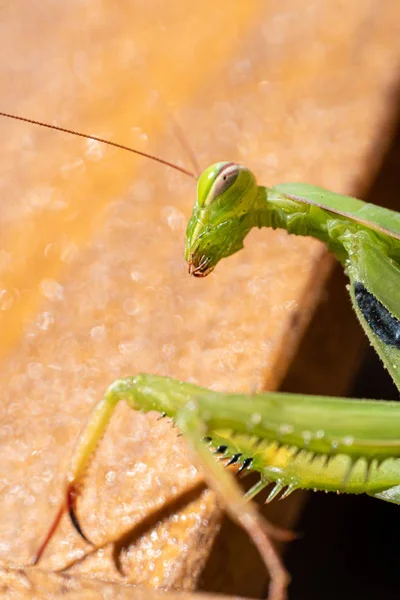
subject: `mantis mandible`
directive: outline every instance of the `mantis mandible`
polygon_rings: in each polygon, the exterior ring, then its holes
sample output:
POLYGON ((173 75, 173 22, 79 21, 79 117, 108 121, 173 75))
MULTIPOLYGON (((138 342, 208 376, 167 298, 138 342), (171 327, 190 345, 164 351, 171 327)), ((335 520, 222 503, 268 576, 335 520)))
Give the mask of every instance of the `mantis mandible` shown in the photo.
MULTIPOLYGON (((76 447, 66 484, 65 498, 33 562, 39 561, 66 509, 79 535, 89 542, 77 518, 76 507, 83 476, 119 401, 124 399, 131 408, 145 412, 154 410, 173 419, 192 447, 207 481, 220 495, 228 512, 248 532, 259 551, 271 575, 270 600, 285 600, 289 577, 270 539, 290 540, 293 534, 271 525, 262 518, 251 500, 270 483, 275 483, 267 499, 283 497, 300 488, 352 493, 364 493, 400 505, 400 404, 394 402, 301 395, 273 392, 250 395, 216 393, 191 384, 155 375, 140 374, 112 382, 94 409, 76 447), (244 496, 232 475, 212 455, 208 446, 214 447, 219 458, 227 459, 225 465, 236 464, 239 471, 254 470, 260 474, 259 480, 244 496)), ((205 278, 225 258, 242 249, 245 237, 253 227, 284 228, 291 234, 311 236, 322 240, 341 263, 349 279, 348 289, 353 307, 364 331, 400 390, 400 302, 398 298, 398 283, 400 279, 400 213, 306 184, 290 183, 268 188, 258 185, 252 172, 244 166, 231 162, 220 162, 210 166, 198 178, 196 202, 187 228, 185 257, 190 275, 205 278)), ((94 139, 141 154, 196 178, 192 173, 159 158, 98 138, 1 112, 4 116, 94 139)))

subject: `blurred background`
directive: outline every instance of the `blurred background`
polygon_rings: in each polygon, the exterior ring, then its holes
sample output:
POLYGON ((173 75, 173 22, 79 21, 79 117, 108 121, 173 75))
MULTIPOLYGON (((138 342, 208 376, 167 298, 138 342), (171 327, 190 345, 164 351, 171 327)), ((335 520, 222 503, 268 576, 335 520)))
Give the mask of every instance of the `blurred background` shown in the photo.
MULTIPOLYGON (((63 482, 75 441, 93 406, 111 380, 142 371, 173 376, 219 390, 251 392, 279 388, 301 392, 397 398, 374 361, 359 368, 367 345, 348 303, 344 276, 318 241, 290 237, 283 231, 251 232, 244 251, 223 262, 208 279, 189 279, 183 257, 185 227, 195 199, 195 182, 174 171, 110 147, 6 119, 0 119, 0 362, 1 402, 0 555, 6 580, 8 562, 28 564, 62 497, 63 482)), ((398 34, 399 2, 316 0, 188 2, 81 0, 59 3, 44 0, 31 4, 19 1, 1 5, 0 110, 101 136, 192 168, 173 127, 177 120, 203 168, 218 160, 234 160, 251 167, 262 185, 301 180, 400 210, 397 190, 400 44, 398 34)), ((155 415, 137 415, 120 405, 90 469, 79 504, 79 514, 88 536, 103 549, 91 552, 65 518, 41 565, 50 571, 72 564, 69 574, 190 591, 198 589, 254 597, 266 596, 267 578, 256 552, 243 533, 224 519, 213 493, 204 488, 181 439, 155 415)), ((286 549, 285 560, 293 576, 290 599, 374 597, 383 590, 386 598, 397 597, 396 508, 374 500, 297 493, 281 503, 273 503, 266 514, 272 521, 304 531, 302 538, 286 549)))

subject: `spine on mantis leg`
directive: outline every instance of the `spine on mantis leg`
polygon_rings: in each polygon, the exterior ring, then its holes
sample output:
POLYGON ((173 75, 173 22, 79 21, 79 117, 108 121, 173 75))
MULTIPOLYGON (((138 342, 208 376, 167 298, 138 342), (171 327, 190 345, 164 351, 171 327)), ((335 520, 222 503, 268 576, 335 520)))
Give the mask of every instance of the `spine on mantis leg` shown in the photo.
MULTIPOLYGON (((228 394, 213 392, 198 386, 159 376, 141 374, 116 381, 107 390, 103 401, 113 404, 124 398, 132 408, 146 412, 154 410, 175 419, 190 400, 195 400, 204 426, 203 435, 216 446, 219 454, 246 468, 258 471, 264 480, 277 482, 279 491, 286 487, 286 495, 297 488, 305 488, 356 493, 384 494, 400 482, 400 439, 398 433, 400 429, 400 404, 395 402, 365 401, 317 396, 306 396, 274 392, 252 395, 228 394)), ((400 501, 392 495, 391 501, 400 501)))

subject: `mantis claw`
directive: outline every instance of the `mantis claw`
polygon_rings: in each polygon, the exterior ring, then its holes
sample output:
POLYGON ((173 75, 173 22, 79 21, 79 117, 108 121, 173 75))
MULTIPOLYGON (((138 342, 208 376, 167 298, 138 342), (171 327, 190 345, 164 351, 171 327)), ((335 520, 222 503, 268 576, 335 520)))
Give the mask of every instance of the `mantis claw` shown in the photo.
POLYGON ((88 538, 83 531, 78 519, 76 509, 76 503, 78 495, 78 486, 74 483, 69 483, 66 494, 66 505, 69 515, 72 524, 77 532, 82 538, 85 541, 89 544, 93 546, 94 544, 88 538))
POLYGON ((45 537, 39 547, 31 562, 33 566, 38 564, 49 543, 57 529, 64 513, 67 510, 69 514, 72 524, 80 536, 89 544, 93 546, 93 544, 87 537, 83 531, 78 519, 76 511, 76 503, 79 492, 78 484, 74 483, 69 483, 65 495, 65 500, 60 506, 45 537))

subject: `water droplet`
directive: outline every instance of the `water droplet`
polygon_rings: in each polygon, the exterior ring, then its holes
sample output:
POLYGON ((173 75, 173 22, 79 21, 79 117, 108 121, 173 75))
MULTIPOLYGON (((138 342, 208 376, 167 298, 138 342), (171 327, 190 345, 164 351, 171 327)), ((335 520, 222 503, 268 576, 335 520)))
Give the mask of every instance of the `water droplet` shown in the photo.
POLYGON ((27 204, 30 204, 32 207, 37 208, 52 207, 53 201, 57 200, 58 194, 56 189, 51 187, 43 186, 38 186, 37 188, 32 188, 26 198, 27 204))
POLYGON ((168 360, 172 360, 176 353, 176 346, 172 344, 164 344, 162 347, 162 352, 166 359, 167 358, 168 360))
POLYGON ((9 291, 10 290, 4 289, 0 291, 0 310, 4 311, 9 310, 12 306, 14 302, 14 295, 9 291))
POLYGON ((260 424, 262 420, 262 418, 261 414, 257 413, 252 413, 250 417, 250 426, 252 426, 260 424))
POLYGON ((63 244, 61 251, 60 256, 61 259, 64 263, 69 264, 75 259, 78 253, 78 247, 75 243, 71 242, 66 242, 68 243, 63 244))
POLYGON ((317 430, 314 435, 315 438, 318 439, 323 439, 325 437, 325 433, 324 430, 317 430))
POLYGON ((50 326, 54 324, 54 317, 52 313, 47 311, 44 312, 38 315, 38 317, 36 321, 36 325, 39 329, 44 330, 48 330, 50 326))
POLYGON ((143 277, 141 273, 137 271, 132 271, 130 274, 131 279, 136 282, 143 280, 143 277))
POLYGON ((293 433, 294 429, 294 428, 292 425, 288 424, 281 424, 279 427, 279 433, 282 435, 289 434, 293 433))
MULTIPOLYGON (((148 136, 140 127, 136 126, 134 127, 132 127, 131 130, 136 139, 142 142, 148 142, 148 136)), ((131 143, 134 147, 136 142, 135 143, 131 143)))
POLYGON ((71 172, 75 172, 79 170, 82 173, 84 173, 86 169, 86 166, 84 162, 81 158, 72 161, 66 162, 61 166, 60 171, 61 175, 66 177, 70 177, 71 172))
POLYGON ((89 139, 86 142, 86 147, 85 156, 90 160, 94 162, 98 162, 103 158, 105 150, 104 145, 95 140, 89 139))
POLYGON ((342 441, 343 445, 348 446, 349 446, 353 445, 354 441, 354 437, 352 436, 345 436, 342 441))
POLYGON ((232 344, 231 347, 234 353, 240 354, 244 352, 245 351, 244 344, 240 343, 242 342, 237 341, 232 344))
POLYGON ((92 328, 90 334, 92 339, 96 342, 101 342, 105 340, 107 336, 106 329, 105 325, 100 325, 92 328))
POLYGON ((43 377, 44 372, 44 368, 42 364, 37 362, 30 362, 27 366, 27 375, 32 379, 39 379, 43 377))
POLYGON ((109 484, 114 483, 116 479, 116 475, 115 471, 111 470, 107 472, 106 477, 106 482, 109 484))
POLYGON ((123 303, 122 308, 123 306, 123 311, 128 315, 132 316, 138 314, 141 310, 141 308, 138 302, 133 298, 127 298, 123 303))
POLYGON ((48 244, 47 244, 44 250, 44 254, 45 258, 49 258, 51 254, 52 250, 55 250, 55 245, 54 243, 50 243, 48 244))
POLYGON ((261 291, 263 286, 263 281, 260 277, 256 276, 255 275, 247 284, 247 288, 250 294, 254 295, 258 295, 261 291))
POLYGON ((63 288, 56 280, 48 278, 43 280, 40 284, 40 288, 43 295, 50 300, 54 301, 63 299, 63 288))
POLYGON ((126 356, 133 355, 134 353, 135 348, 133 343, 126 342, 118 345, 119 352, 123 355, 126 356))
POLYGON ((258 82, 258 84, 259 90, 262 92, 266 92, 270 93, 271 87, 271 82, 268 80, 262 80, 258 82))
POLYGON ((178 210, 172 206, 166 206, 161 211, 161 216, 163 221, 173 230, 179 230, 184 231, 186 225, 186 221, 185 217, 182 212, 178 210))
POLYGON ((160 538, 159 537, 157 530, 154 530, 154 528, 150 535, 152 541, 156 541, 160 538))

